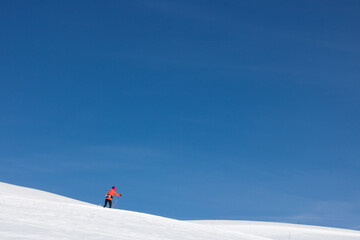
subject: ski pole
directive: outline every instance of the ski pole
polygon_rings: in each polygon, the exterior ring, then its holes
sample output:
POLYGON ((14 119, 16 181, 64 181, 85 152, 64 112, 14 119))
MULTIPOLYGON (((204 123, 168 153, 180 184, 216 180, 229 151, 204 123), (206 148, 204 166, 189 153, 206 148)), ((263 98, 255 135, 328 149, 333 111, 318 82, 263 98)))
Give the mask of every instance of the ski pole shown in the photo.
POLYGON ((115 207, 115 206, 119 198, 120 197, 117 197, 115 202, 113 206, 114 209, 115 207))

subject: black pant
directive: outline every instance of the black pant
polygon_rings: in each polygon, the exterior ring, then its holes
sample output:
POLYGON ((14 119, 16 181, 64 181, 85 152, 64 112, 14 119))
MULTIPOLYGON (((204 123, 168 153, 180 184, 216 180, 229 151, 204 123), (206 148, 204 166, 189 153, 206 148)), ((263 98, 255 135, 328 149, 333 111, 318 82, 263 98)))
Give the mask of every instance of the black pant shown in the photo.
POLYGON ((113 207, 112 206, 112 200, 106 199, 105 198, 105 202, 104 206, 105 208, 108 202, 109 204, 109 208, 113 207))

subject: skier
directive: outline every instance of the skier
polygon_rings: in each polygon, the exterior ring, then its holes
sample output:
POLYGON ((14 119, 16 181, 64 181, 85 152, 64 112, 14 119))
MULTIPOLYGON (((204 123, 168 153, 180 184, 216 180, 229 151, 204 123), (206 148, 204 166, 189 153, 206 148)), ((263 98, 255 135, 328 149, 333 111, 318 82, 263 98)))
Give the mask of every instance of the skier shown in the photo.
POLYGON ((105 201, 104 208, 106 207, 107 203, 109 203, 109 208, 113 207, 112 206, 112 201, 113 195, 115 195, 119 197, 120 196, 122 195, 115 192, 115 186, 114 186, 106 193, 105 197, 105 201))

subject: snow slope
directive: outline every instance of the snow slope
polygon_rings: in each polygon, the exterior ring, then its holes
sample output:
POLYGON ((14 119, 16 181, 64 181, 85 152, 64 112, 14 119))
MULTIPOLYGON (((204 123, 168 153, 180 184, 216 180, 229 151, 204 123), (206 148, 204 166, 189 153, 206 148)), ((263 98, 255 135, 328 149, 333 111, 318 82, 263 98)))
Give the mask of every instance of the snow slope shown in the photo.
POLYGON ((211 226, 203 226, 193 223, 181 221, 145 214, 121 210, 104 208, 42 191, 12 185, 0 182, 0 240, 18 239, 35 240, 83 240, 99 239, 140 240, 223 240, 269 240, 269 239, 231 231, 224 229, 215 229, 211 226))
POLYGON ((146 240, 248 240, 354 240, 360 240, 360 231, 304 226, 299 225, 237 221, 181 221, 147 214, 115 209, 109 209, 38 190, 16 186, 0 182, 0 240, 16 239, 37 240, 77 240, 84 239, 89 240, 93 239, 146 240))
POLYGON ((322 227, 314 226, 303 225, 293 224, 277 223, 267 222, 245 221, 230 221, 220 220, 218 221, 212 220, 208 221, 190 221, 193 223, 197 223, 202 225, 211 226, 217 229, 221 229, 244 233, 253 234, 269 238, 276 240, 360 240, 360 231, 356 231, 343 229, 322 227))

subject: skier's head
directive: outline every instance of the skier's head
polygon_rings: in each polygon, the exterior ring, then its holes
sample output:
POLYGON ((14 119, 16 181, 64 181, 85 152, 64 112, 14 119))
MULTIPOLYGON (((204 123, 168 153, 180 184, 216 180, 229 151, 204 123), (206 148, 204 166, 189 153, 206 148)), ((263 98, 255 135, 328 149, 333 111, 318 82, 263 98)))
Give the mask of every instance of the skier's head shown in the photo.
POLYGON ((115 186, 112 186, 112 189, 115 189, 115 186))

